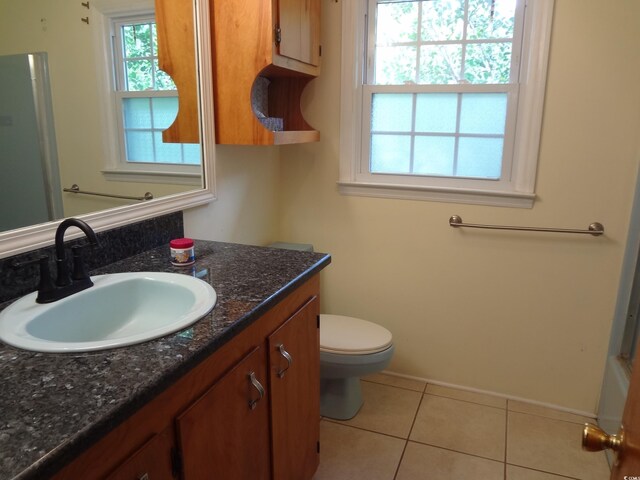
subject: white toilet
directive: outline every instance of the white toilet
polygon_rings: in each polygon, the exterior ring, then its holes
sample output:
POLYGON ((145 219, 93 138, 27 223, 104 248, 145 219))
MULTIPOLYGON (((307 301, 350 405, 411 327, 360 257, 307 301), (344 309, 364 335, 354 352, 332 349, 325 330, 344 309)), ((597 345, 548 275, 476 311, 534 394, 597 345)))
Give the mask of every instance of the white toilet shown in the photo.
POLYGON ((320 314, 320 362, 321 394, 320 405, 321 415, 333 419, 346 420, 355 416, 363 404, 360 382, 360 377, 381 371, 388 366, 393 354, 392 334, 382 326, 358 318, 336 315, 320 314))

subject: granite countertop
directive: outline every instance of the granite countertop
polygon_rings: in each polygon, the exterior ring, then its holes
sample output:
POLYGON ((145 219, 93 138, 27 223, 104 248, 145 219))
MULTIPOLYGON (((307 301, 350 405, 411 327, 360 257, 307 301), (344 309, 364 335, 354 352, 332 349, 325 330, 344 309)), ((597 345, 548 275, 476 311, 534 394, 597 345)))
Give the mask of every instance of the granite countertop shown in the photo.
POLYGON ((142 344, 99 352, 72 354, 49 354, 24 351, 0 343, 0 479, 42 479, 50 476, 165 389, 269 309, 301 283, 329 264, 330 257, 324 254, 196 240, 196 264, 191 267, 174 267, 169 263, 168 246, 160 247, 91 272, 92 275, 131 271, 162 271, 194 274, 211 284, 217 292, 217 303, 212 312, 185 330, 142 344))

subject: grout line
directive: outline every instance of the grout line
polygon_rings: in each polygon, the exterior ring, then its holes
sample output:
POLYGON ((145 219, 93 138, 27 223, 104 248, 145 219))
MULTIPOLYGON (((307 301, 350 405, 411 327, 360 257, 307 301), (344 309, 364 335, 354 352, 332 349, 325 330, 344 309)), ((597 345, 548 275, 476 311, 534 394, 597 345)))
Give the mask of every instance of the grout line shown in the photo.
POLYGON ((440 394, 436 394, 428 392, 425 391, 424 395, 430 395, 436 397, 445 398, 458 401, 487 407, 501 410, 506 411, 507 409, 505 404, 505 407, 499 407, 492 405, 488 405, 485 403, 474 402, 474 401, 457 398, 440 394))
MULTIPOLYGON (((408 447, 409 439, 413 430, 419 412, 424 398, 424 393, 422 393, 411 424, 403 450, 399 461, 394 475, 393 480, 396 480, 398 474, 407 448, 408 447)), ((426 383, 425 388, 426 390, 426 383)))
POLYGON ((533 417, 543 418, 548 420, 561 422, 584 426, 585 422, 575 421, 564 419, 556 418, 536 413, 524 412, 516 410, 508 410, 508 412, 513 413, 524 415, 535 416, 533 417))
MULTIPOLYGON (((507 464, 508 442, 508 436, 509 416, 509 412, 508 408, 505 411, 505 431, 504 436, 505 440, 504 455, 504 479, 506 480, 507 478, 507 464)), ((508 407, 508 401, 506 406, 508 407)))
POLYGON ((428 443, 422 441, 416 440, 408 440, 414 443, 431 447, 443 450, 480 459, 502 464, 506 463, 501 460, 496 460, 496 459, 483 456, 480 455, 453 449, 439 445, 428 443))
POLYGON ((523 469, 537 472, 555 476, 572 480, 581 480, 579 479, 581 478, 577 477, 568 476, 550 471, 533 468, 515 464, 508 463, 505 465, 508 465, 518 467, 523 469))
POLYGON ((401 440, 406 441, 408 438, 378 431, 363 427, 344 423, 346 421, 337 420, 326 417, 324 417, 324 420, 331 423, 339 425, 368 432, 378 434, 392 438, 401 440))

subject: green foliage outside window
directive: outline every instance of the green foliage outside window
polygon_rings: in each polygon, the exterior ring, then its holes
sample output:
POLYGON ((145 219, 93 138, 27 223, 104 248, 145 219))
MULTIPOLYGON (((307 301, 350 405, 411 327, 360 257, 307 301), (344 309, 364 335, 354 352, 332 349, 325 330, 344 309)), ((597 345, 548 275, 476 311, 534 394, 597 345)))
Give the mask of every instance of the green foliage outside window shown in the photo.
POLYGON ((504 84, 510 82, 511 53, 514 28, 515 0, 432 0, 380 3, 377 12, 375 83, 392 85, 413 84, 457 84, 461 83, 482 84, 504 84))
POLYGON ((157 33, 155 23, 128 24, 122 27, 123 54, 126 72, 125 76, 127 84, 125 90, 130 91, 161 90, 176 90, 175 84, 167 74, 159 69, 157 57, 157 33))

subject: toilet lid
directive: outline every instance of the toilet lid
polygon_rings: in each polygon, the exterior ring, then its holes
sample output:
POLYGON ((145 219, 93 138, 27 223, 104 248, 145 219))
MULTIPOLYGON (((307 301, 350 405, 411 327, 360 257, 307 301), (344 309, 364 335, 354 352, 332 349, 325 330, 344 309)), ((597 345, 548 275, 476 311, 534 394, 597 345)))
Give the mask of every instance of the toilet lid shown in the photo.
POLYGON ((325 352, 345 354, 367 354, 380 352, 390 347, 392 343, 392 334, 386 328, 368 321, 351 317, 337 315, 321 314, 320 319, 320 350, 325 352))

